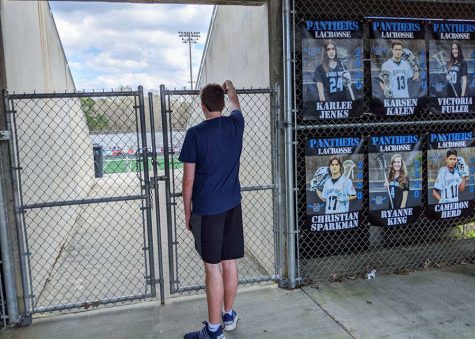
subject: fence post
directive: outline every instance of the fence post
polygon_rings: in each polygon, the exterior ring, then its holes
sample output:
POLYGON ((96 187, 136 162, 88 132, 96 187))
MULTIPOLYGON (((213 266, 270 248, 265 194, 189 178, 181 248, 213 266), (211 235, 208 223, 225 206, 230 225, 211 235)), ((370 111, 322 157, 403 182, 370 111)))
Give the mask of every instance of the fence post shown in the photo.
POLYGON ((158 280, 160 292, 160 300, 162 305, 165 304, 165 300, 163 272, 162 240, 161 233, 160 208, 159 199, 158 174, 158 169, 156 145, 155 126, 155 121, 153 99, 153 94, 148 92, 148 100, 150 116, 151 145, 153 161, 152 159, 152 166, 154 179, 154 183, 153 187, 155 196, 155 214, 156 222, 157 242, 158 260, 159 278, 158 280))
POLYGON ((16 200, 14 192, 14 183, 11 170, 13 161, 11 154, 10 145, 11 139, 14 135, 9 135, 10 132, 8 118, 7 92, 4 89, 2 97, 3 102, 0 106, 0 130, 7 132, 4 138, 0 142, 0 236, 1 256, 3 267, 3 274, 5 285, 5 297, 7 306, 9 323, 10 326, 16 326, 30 323, 31 318, 24 319, 22 314, 26 314, 26 305, 24 285, 25 281, 24 273, 21 262, 23 253, 19 239, 21 230, 17 226, 17 222, 14 203, 16 200))
POLYGON ((291 35, 292 26, 291 21, 290 0, 285 0, 283 4, 283 9, 282 13, 283 17, 284 53, 284 108, 285 144, 285 162, 286 168, 285 173, 287 218, 286 239, 287 245, 286 249, 287 267, 287 282, 286 287, 295 289, 296 285, 297 270, 296 263, 296 238, 295 213, 294 168, 295 164, 294 153, 293 115, 292 76, 291 35))
POLYGON ((140 133, 142 141, 143 155, 144 188, 145 192, 145 212, 147 228, 146 229, 147 243, 146 243, 149 259, 149 275, 148 280, 150 284, 152 296, 156 297, 155 274, 154 255, 152 226, 151 203, 151 187, 149 174, 148 153, 146 122, 145 116, 143 86, 138 86, 139 97, 140 133))
POLYGON ((9 319, 15 321, 18 317, 18 305, 16 295, 16 290, 14 274, 14 268, 12 254, 12 249, 10 245, 10 239, 8 229, 8 214, 7 199, 5 199, 5 186, 4 173, 3 169, 6 168, 3 155, 0 159, 0 240, 1 254, 3 269, 3 275, 5 282, 5 288, 7 304, 8 314, 9 319))
POLYGON ((165 93, 166 89, 164 85, 160 85, 160 94, 161 108, 162 124, 163 142, 164 164, 164 173, 166 205, 167 225, 168 238, 169 268, 170 293, 174 293, 176 288, 175 287, 175 275, 173 263, 174 261, 174 255, 172 246, 173 242, 172 222, 170 216, 172 215, 171 208, 170 176, 169 159, 170 150, 169 149, 168 128, 166 102, 166 97, 165 93))

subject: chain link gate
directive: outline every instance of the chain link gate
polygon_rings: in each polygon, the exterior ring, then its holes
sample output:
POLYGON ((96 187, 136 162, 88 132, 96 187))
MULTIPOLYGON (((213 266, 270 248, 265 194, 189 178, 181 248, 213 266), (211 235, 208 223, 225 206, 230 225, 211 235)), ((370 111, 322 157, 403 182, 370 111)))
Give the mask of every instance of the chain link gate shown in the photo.
MULTIPOLYGON (((343 231, 330 234, 315 234, 305 228, 306 216, 306 188, 309 184, 306 179, 305 158, 305 145, 307 138, 359 135, 366 138, 370 135, 401 134, 417 134, 423 136, 428 132, 450 132, 469 128, 473 130, 475 122, 473 114, 456 114, 449 117, 430 114, 428 105, 424 106, 424 111, 420 117, 412 116, 387 117, 381 118, 369 113, 353 119, 349 122, 340 120, 304 121, 302 115, 303 107, 302 44, 301 23, 305 20, 362 20, 366 17, 421 18, 436 18, 473 19, 474 2, 470 0, 412 1, 398 0, 386 1, 346 0, 341 1, 325 0, 319 1, 293 0, 292 28, 294 40, 292 44, 294 80, 295 136, 296 209, 297 213, 299 276, 305 281, 329 279, 334 281, 346 277, 362 277, 374 268, 383 273, 400 272, 468 261, 474 258, 474 238, 468 234, 474 230, 472 217, 433 221, 424 216, 425 209, 414 225, 394 229, 372 226, 368 220, 368 204, 364 203, 361 212, 363 221, 360 227, 352 231, 343 231)), ((371 90, 370 85, 370 61, 365 53, 364 64, 364 112, 371 112, 369 106, 371 90)), ((363 182, 368 184, 368 143, 364 143, 364 155, 363 182)), ((427 155, 423 152, 422 182, 427 184, 427 155)), ((421 205, 427 206, 427 187, 423 185, 421 205)), ((363 186, 363 201, 368 201, 368 185, 363 186)), ((369 39, 363 39, 365 52, 370 50, 369 39)), ((368 36, 368 25, 364 25, 363 37, 368 36)))
POLYGON ((146 115, 142 87, 136 91, 47 94, 5 94, 6 112, 12 133, 14 176, 18 192, 16 197, 17 226, 23 237, 21 258, 24 269, 24 289, 29 292, 27 308, 30 313, 37 313, 76 309, 92 309, 102 305, 156 297, 156 288, 152 220, 152 187, 149 176, 151 161, 147 146, 152 136, 146 129, 146 115))
MULTIPOLYGON (((277 183, 277 147, 276 121, 278 106, 278 89, 243 89, 237 91, 246 123, 240 169, 245 246, 245 257, 238 261, 239 268, 240 284, 251 284, 268 281, 276 280, 280 269, 279 254, 280 232, 277 211, 277 203, 280 193, 277 183)), ((195 252, 191 233, 185 230, 183 203, 181 197, 182 165, 177 159, 188 127, 198 124, 204 119, 197 90, 167 90, 162 84, 160 88, 163 137, 166 200, 168 228, 168 249, 170 293, 180 293, 204 289, 204 269, 200 258, 195 252)))

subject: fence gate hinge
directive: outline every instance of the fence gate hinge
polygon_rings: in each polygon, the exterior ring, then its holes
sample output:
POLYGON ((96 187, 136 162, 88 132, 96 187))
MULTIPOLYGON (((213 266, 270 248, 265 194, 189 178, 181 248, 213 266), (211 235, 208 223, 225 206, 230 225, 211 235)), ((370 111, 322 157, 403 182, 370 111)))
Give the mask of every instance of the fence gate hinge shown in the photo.
POLYGON ((11 132, 8 130, 3 130, 1 131, 0 132, 0 141, 7 141, 11 139, 11 132))

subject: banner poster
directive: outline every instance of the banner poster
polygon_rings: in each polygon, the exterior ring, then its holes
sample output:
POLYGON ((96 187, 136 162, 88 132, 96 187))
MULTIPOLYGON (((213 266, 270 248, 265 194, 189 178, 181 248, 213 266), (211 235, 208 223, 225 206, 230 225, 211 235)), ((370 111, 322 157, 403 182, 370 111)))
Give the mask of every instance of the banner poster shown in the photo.
POLYGON ((369 175, 369 218, 372 225, 394 227, 413 223, 421 215, 422 177, 422 138, 418 135, 383 135, 383 136, 370 136, 368 153, 369 175))
POLYGON ((422 112, 425 99, 427 95, 427 70, 424 25, 419 21, 390 19, 380 20, 373 19, 369 22, 371 78, 372 96, 370 111, 379 116, 405 116, 418 114, 422 112))
POLYGON ((363 139, 359 137, 337 137, 333 138, 315 138, 307 139, 306 144, 305 162, 306 168, 306 218, 308 229, 313 232, 338 231, 357 228, 361 223, 364 154, 363 153, 363 139))
POLYGON ((475 113, 475 107, 474 103, 475 95, 475 22, 459 22, 442 21, 429 23, 430 30, 429 51, 429 87, 431 112, 435 114, 468 113, 475 113))
POLYGON ((331 120, 358 117, 363 111, 363 57, 362 24, 357 21, 320 21, 306 20, 302 25, 302 73, 303 95, 303 120, 331 120))
POLYGON ((475 150, 475 140, 471 131, 462 131, 450 133, 437 133, 429 134, 429 147, 427 156, 428 180, 428 215, 437 219, 443 219, 469 216, 474 210, 474 200, 475 196, 474 192, 475 150))

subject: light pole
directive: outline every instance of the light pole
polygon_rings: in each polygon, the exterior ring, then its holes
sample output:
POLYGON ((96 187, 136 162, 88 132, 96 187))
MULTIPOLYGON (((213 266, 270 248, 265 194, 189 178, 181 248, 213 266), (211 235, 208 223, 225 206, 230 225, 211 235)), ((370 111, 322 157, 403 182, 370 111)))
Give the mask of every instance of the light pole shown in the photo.
POLYGON ((182 40, 182 42, 189 45, 189 53, 190 73, 190 88, 193 89, 192 65, 191 48, 191 44, 193 43, 197 43, 200 37, 200 32, 185 31, 181 31, 177 33, 182 40))

